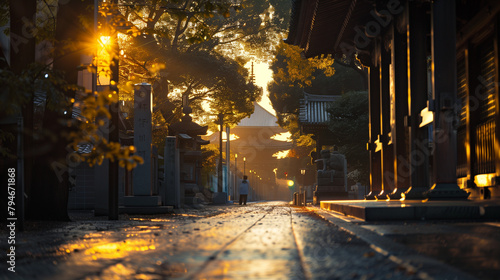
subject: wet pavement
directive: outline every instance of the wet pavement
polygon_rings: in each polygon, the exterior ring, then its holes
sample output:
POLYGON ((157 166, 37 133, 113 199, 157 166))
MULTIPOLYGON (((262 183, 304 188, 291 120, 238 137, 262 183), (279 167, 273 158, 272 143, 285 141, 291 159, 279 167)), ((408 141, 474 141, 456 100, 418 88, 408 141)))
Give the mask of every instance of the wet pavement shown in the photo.
MULTIPOLYGON (((0 279, 468 279, 475 275, 482 279, 495 279, 487 277, 498 271, 493 264, 482 276, 468 269, 469 274, 456 268, 461 266, 435 260, 443 257, 442 252, 431 257, 433 252, 419 251, 412 240, 425 235, 409 235, 398 232, 406 228, 400 224, 367 223, 359 220, 346 218, 315 207, 292 207, 286 202, 264 202, 241 205, 208 206, 202 209, 179 210, 176 214, 137 216, 120 215, 119 221, 109 221, 104 217, 95 217, 72 213, 73 222, 27 223, 27 230, 16 234, 16 273, 9 272, 4 263, 0 272, 0 279)), ((490 237, 499 235, 500 227, 491 226, 495 229, 486 234, 490 237)), ((2 242, 2 252, 8 252, 8 245, 2 242)), ((438 230, 429 230, 429 234, 443 233, 438 230)), ((494 258, 497 251, 491 249, 490 256, 494 258)), ((437 244, 428 244, 428 248, 435 248, 437 244)))

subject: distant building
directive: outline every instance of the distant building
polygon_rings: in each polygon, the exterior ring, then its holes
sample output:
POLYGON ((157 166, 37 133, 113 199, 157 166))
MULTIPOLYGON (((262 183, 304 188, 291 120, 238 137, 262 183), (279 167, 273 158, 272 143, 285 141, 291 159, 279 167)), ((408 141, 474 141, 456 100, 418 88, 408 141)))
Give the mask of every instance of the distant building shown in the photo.
MULTIPOLYGON (((255 106, 254 113, 249 117, 242 119, 238 125, 230 130, 230 134, 237 139, 230 141, 231 154, 238 154, 237 161, 237 166, 241 176, 245 165, 246 173, 251 179, 255 180, 249 172, 252 170, 263 180, 261 185, 271 186, 275 185, 275 174, 273 171, 278 165, 278 159, 272 155, 280 151, 289 150, 292 146, 290 142, 274 140, 272 137, 281 133, 288 132, 277 124, 277 117, 273 115, 257 103, 255 101, 254 106, 255 106), (246 160, 245 164, 243 161, 244 157, 246 160)), ((214 133, 210 139, 212 143, 218 143, 218 133, 214 133)), ((234 169, 234 161, 231 164, 234 169)))
POLYGON ((278 152, 292 148, 290 142, 274 140, 271 137, 281 133, 288 132, 277 124, 277 117, 271 114, 257 103, 254 103, 255 107, 254 112, 251 116, 240 121, 238 125, 231 130, 231 133, 236 135, 238 138, 231 142, 231 148, 238 156, 241 163, 244 156, 246 159, 246 170, 255 170, 262 174, 264 178, 274 178, 273 170, 277 165, 277 158, 272 155, 278 152))
POLYGON ((331 141, 333 132, 327 127, 330 120, 330 115, 328 110, 334 101, 341 97, 341 95, 315 95, 304 92, 304 97, 301 101, 299 112, 299 120, 301 133, 306 134, 314 134, 313 138, 316 142, 316 155, 313 160, 318 159, 319 153, 323 146, 330 146, 334 144, 331 141))

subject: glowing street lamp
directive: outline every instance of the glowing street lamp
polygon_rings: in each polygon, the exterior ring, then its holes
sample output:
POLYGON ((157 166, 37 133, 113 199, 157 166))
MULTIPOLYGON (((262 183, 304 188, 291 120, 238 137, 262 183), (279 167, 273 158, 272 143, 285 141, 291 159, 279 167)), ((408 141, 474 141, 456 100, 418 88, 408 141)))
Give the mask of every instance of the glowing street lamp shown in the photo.
POLYGON ((247 174, 245 173, 246 163, 246 157, 243 158, 244 164, 244 170, 243 175, 247 174))
POLYGON ((233 191, 233 196, 236 197, 236 189, 238 180, 237 179, 238 175, 237 162, 238 154, 235 154, 235 172, 234 176, 233 191))
POLYGON ((235 154, 235 173, 237 173, 237 162, 238 154, 235 154))
POLYGON ((305 169, 301 169, 302 181, 302 188, 305 192, 305 175, 306 171, 305 169))

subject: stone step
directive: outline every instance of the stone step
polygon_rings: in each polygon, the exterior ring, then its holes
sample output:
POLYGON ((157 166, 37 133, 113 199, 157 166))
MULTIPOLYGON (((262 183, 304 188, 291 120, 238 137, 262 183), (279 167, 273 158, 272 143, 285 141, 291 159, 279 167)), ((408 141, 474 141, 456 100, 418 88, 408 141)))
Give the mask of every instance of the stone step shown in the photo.
POLYGON ((348 216, 352 216, 367 221, 408 220, 452 219, 496 219, 500 218, 500 200, 470 201, 424 201, 420 200, 404 201, 392 201, 343 200, 345 201, 321 201, 320 206, 323 209, 338 212, 348 216))

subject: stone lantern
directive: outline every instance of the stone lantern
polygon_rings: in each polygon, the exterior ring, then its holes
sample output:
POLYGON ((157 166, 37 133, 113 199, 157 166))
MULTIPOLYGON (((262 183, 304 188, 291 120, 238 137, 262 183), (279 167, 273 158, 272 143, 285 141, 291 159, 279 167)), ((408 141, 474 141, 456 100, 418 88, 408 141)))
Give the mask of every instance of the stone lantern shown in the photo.
POLYGON ((202 201, 202 195, 198 195, 202 189, 201 182, 201 155, 202 157, 201 146, 204 145, 209 144, 209 141, 202 140, 200 136, 206 134, 208 127, 206 126, 201 126, 193 122, 190 113, 192 113, 192 109, 188 106, 184 106, 183 111, 184 115, 181 119, 181 121, 170 126, 171 133, 176 136, 177 147, 179 150, 179 169, 180 191, 180 201, 186 205, 196 207, 200 205, 202 201))

